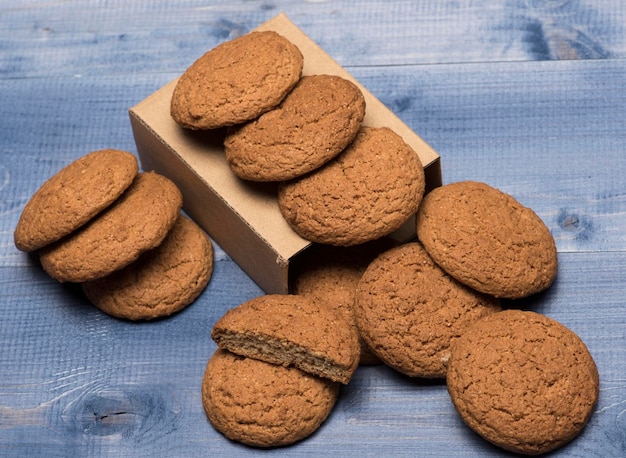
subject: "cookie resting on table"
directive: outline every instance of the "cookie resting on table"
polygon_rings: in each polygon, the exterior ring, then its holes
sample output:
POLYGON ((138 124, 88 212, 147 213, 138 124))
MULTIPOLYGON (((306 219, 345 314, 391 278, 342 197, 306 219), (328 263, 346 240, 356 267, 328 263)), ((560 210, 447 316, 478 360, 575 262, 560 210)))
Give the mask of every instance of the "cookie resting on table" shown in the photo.
POLYGON ((595 363, 584 342, 572 331, 557 321, 535 312, 516 310, 506 310, 483 318, 474 323, 452 346, 446 381, 453 404, 467 425, 488 441, 507 450, 522 454, 537 455, 557 449, 574 439, 583 429, 591 415, 599 395, 599 376, 595 363))
POLYGON ((204 231, 193 221, 181 215, 161 245, 141 255, 137 261, 103 278, 83 283, 82 288, 88 299, 102 311, 116 317, 131 320, 149 320, 171 315, 181 310, 193 302, 201 293, 209 283, 213 268, 213 250, 211 241, 204 231))
POLYGON ((557 276, 557 253, 554 238, 545 224, 533 210, 522 205, 511 196, 484 183, 469 181, 448 184, 434 189, 424 198, 417 215, 417 236, 436 263, 457 280, 477 290, 500 298, 515 299, 537 293, 549 287, 557 276))
POLYGON ((499 301, 493 297, 476 291, 456 281, 437 266, 419 243, 411 242, 391 249, 379 255, 368 267, 359 281, 355 297, 354 310, 356 321, 360 334, 371 349, 385 364, 410 377, 444 378, 446 373, 446 363, 450 355, 450 344, 460 336, 471 323, 483 317, 501 311, 499 301))
POLYGON ((287 367, 249 358, 218 349, 211 357, 206 367, 202 383, 202 401, 205 412, 212 426, 230 439, 247 445, 266 448, 289 445, 304 439, 314 433, 329 416, 337 400, 340 384, 335 382, 306 373, 294 367, 287 367))

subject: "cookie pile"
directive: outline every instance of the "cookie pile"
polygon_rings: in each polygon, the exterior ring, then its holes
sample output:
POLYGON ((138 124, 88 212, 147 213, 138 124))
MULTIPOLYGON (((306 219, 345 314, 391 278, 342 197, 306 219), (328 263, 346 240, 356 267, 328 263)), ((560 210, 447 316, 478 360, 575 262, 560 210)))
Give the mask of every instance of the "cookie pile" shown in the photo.
POLYGON ((336 75, 302 75, 304 57, 296 46, 275 31, 250 33, 215 47, 196 60, 180 77, 173 91, 170 107, 171 116, 181 127, 189 129, 210 129, 225 128, 224 149, 226 160, 235 175, 246 181, 279 183, 278 206, 289 226, 304 239, 333 246, 352 246, 380 238, 397 230, 415 213, 424 193, 425 181, 423 166, 417 154, 399 135, 389 128, 363 125, 366 107, 363 93, 354 83, 336 75))
POLYGON ((202 398, 205 411, 212 425, 227 437, 251 446, 267 447, 287 445, 306 438, 315 431, 329 415, 337 400, 340 386, 349 382, 359 363, 360 349, 357 330, 334 308, 316 303, 303 296, 271 294, 252 299, 228 311, 214 325, 211 335, 219 348, 212 356, 205 371, 202 388, 202 398))
POLYGON ((549 289, 558 272, 555 240, 539 217, 512 197, 486 184, 467 181, 441 186, 424 196, 424 171, 417 154, 391 129, 364 126, 365 102, 357 86, 331 74, 302 76, 303 59, 296 46, 275 32, 253 32, 209 50, 180 77, 171 100, 171 117, 183 128, 202 129, 226 128, 225 155, 233 173, 245 181, 278 181, 278 204, 283 217, 298 235, 319 245, 292 268, 291 295, 267 295, 247 302, 227 312, 214 326, 211 335, 219 347, 206 366, 202 390, 204 407, 211 424, 229 438, 249 445, 265 447, 289 444, 309 436, 325 419, 335 403, 339 385, 348 383, 358 364, 382 363, 410 377, 445 379, 453 403, 466 424, 487 440, 507 450, 525 454, 540 454, 556 449, 574 438, 586 424, 598 397, 598 374, 594 361, 580 338, 561 324, 538 313, 502 308, 500 299, 516 300, 549 289), (404 223, 417 213, 415 239, 403 244, 386 243, 384 238, 404 223))
POLYGON ((488 441, 504 449, 523 454, 536 455, 549 452, 569 442, 580 433, 589 420, 598 398, 599 378, 596 365, 586 346, 578 336, 559 322, 535 312, 516 309, 514 301, 543 291, 551 286, 557 275, 557 254, 555 242, 548 228, 532 209, 523 206, 511 196, 484 183, 465 181, 445 185, 431 191, 421 202, 416 219, 416 240, 381 254, 369 265, 358 284, 354 306, 357 325, 365 341, 386 364, 409 376, 444 378, 453 404, 466 424, 488 441), (509 299, 508 310, 500 310, 499 299, 509 299))
POLYGON ((36 252, 45 271, 58 281, 80 283, 86 296, 97 307, 111 316, 132 320, 148 320, 171 315, 193 302, 207 285, 212 275, 213 251, 210 239, 194 222, 181 214, 182 195, 174 183, 165 177, 153 172, 139 172, 136 158, 131 153, 113 149, 105 149, 89 153, 63 168, 41 186, 24 207, 14 233, 15 247, 26 252, 36 252))

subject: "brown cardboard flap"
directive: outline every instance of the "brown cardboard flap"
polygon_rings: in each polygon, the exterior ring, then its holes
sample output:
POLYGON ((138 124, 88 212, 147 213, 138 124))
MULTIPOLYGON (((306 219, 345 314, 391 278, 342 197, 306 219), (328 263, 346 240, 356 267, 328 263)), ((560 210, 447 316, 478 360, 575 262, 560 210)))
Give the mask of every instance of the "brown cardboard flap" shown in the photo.
MULTIPOLYGON (((288 289, 288 269, 291 258, 309 247, 310 243, 293 232, 280 213, 276 197, 276 184, 244 182, 233 174, 224 156, 223 139, 224 131, 220 130, 201 132, 186 130, 177 125, 170 116, 170 99, 177 80, 173 80, 129 110, 130 120, 143 169, 156 171, 172 179, 182 191, 184 198, 184 209, 266 292, 286 293, 288 289)), ((439 157, 437 153, 309 38, 298 29, 283 13, 260 26, 257 30, 273 30, 281 34, 298 46, 304 57, 304 74, 335 74, 350 80, 359 86, 366 99, 365 125, 389 127, 399 134, 418 154, 425 168, 428 189, 441 184, 439 157)))

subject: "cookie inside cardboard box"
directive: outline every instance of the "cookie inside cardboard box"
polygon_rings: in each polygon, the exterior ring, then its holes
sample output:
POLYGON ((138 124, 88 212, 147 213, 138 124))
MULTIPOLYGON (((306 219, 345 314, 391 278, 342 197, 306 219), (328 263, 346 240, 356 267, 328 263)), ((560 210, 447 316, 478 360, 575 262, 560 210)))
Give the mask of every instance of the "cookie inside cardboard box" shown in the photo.
MULTIPOLYGON (((223 144, 225 131, 221 129, 199 132, 181 128, 170 116, 170 102, 177 78, 128 110, 141 165, 144 170, 154 170, 173 180, 183 193, 185 210, 240 267, 267 293, 288 293, 290 264, 306 250, 314 249, 315 245, 297 235, 288 225, 282 216, 276 198, 276 185, 245 182, 234 175, 225 158, 223 144)), ((432 148, 296 26, 285 14, 280 14, 259 26, 256 30, 272 30, 282 35, 296 45, 304 56, 303 75, 334 74, 353 81, 362 91, 366 101, 366 112, 363 125, 375 127, 389 127, 416 151, 424 167, 427 190, 441 185, 440 157, 432 148)), ((414 217, 410 217, 405 226, 391 235, 400 242, 415 236, 414 217)))

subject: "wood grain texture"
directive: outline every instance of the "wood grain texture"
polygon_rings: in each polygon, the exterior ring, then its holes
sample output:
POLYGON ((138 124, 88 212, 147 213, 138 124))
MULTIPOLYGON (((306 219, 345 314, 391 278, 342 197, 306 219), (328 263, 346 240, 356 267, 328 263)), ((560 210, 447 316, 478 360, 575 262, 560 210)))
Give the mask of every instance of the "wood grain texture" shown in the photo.
POLYGON ((20 2, 4 0, 0 6, 0 28, 4 31, 1 43, 0 72, 10 72, 13 76, 76 75, 170 71, 179 72, 208 49, 223 41, 247 32, 266 20, 283 11, 343 66, 396 65, 465 62, 622 58, 626 56, 624 29, 626 22, 626 5, 618 0, 501 0, 489 2, 429 1, 389 1, 382 3, 365 0, 268 1, 196 0, 149 2, 100 1, 50 2, 20 2))
MULTIPOLYGON (((226 309, 259 292, 251 281, 238 274, 233 263, 218 261, 214 279, 198 302, 173 318, 153 323, 135 324, 112 320, 86 303, 76 288, 53 283, 37 267, 2 269, 2 291, 10 289, 27 297, 29 302, 5 317, 0 343, 3 349, 0 419, 0 450, 12 456, 80 456, 91 455, 190 456, 211 450, 229 454, 249 455, 254 451, 226 441, 206 422, 198 394, 203 370, 214 347, 208 332, 211 325, 226 309), (27 282, 29 291, 11 286, 27 282)), ((292 447, 274 451, 277 455, 311 454, 331 452, 357 456, 367 449, 375 457, 383 450, 391 455, 425 452, 437 456, 457 456, 460 450, 467 456, 503 456, 500 451, 487 445, 462 425, 453 410, 443 383, 413 381, 383 366, 359 368, 353 381, 342 389, 341 398, 327 423, 311 438, 292 447)), ((626 357, 625 319, 622 303, 626 290, 620 270, 624 261, 609 253, 564 253, 561 258, 561 271, 555 286, 544 295, 514 305, 550 315, 577 332, 586 343, 597 362, 601 376, 600 401, 590 424, 575 442, 556 452, 555 456, 619 456, 624 451, 626 400, 623 362, 626 357)))
MULTIPOLYGON (((210 339, 210 327, 229 308, 263 293, 218 246, 213 280, 197 302, 176 316, 151 323, 134 324, 109 318, 90 305, 76 286, 58 284, 43 272, 34 258, 16 250, 12 237, 22 207, 43 181, 67 163, 95 149, 111 147, 136 152, 126 110, 174 78, 206 50, 253 27, 283 11, 441 154, 444 182, 471 179, 485 181, 515 196, 542 216, 558 243, 560 269, 557 280, 545 294, 505 305, 533 309, 561 321, 582 337, 599 366, 601 388, 598 406, 582 436, 550 456, 619 457, 626 456, 626 211, 626 96, 623 91, 626 77, 626 3, 615 0, 505 0, 492 2, 422 1, 244 1, 240 0, 135 2, 83 0, 60 2, 0 0, 0 315, 0 456, 253 456, 258 451, 230 442, 212 429, 201 408, 200 387, 203 370, 216 345, 210 339)), ((507 456, 469 431, 455 413, 443 384, 410 379, 381 366, 359 368, 353 381, 344 388, 336 408, 318 433, 298 445, 270 452, 281 456, 507 456)))
POLYGON ((354 69, 355 76, 442 155, 443 182, 471 179, 487 182, 514 195, 524 204, 536 210, 551 229, 560 251, 625 251, 626 245, 622 222, 626 210, 626 190, 622 172, 626 170, 626 130, 625 60, 563 61, 436 65, 354 69))

